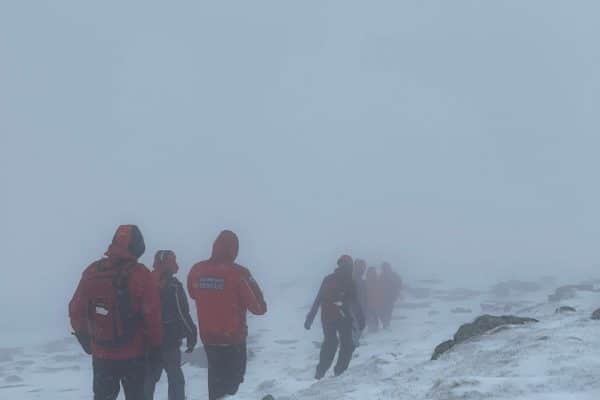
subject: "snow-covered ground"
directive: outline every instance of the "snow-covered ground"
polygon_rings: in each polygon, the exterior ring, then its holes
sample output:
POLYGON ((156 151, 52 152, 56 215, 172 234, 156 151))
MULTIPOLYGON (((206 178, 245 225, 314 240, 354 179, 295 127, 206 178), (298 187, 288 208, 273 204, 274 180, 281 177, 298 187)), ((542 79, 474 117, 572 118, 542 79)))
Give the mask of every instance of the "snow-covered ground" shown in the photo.
MULTIPOLYGON (((589 319, 593 310, 600 307, 600 293, 578 292, 577 297, 560 304, 547 304, 547 296, 552 290, 548 288, 538 292, 510 297, 510 301, 491 299, 489 294, 433 291, 431 296, 419 299, 408 297, 396 308, 392 330, 364 336, 347 373, 337 379, 330 375, 317 383, 313 378, 321 335, 319 322, 309 332, 301 328, 310 299, 289 289, 277 294, 280 300, 271 305, 268 316, 263 318, 251 318, 251 333, 249 347, 255 355, 249 363, 246 380, 236 398, 255 400, 270 392, 278 399, 429 399, 450 400, 454 399, 569 400, 600 399, 600 322, 589 319), (439 343, 452 337, 459 326, 481 314, 481 303, 511 303, 527 311, 513 310, 509 313, 540 319, 539 323, 508 328, 459 345, 436 361, 429 361, 434 348, 439 343), (574 306, 577 312, 557 315, 554 310, 560 305, 574 306)), ((4 361, 0 352, 0 398, 81 400, 91 398, 91 370, 89 358, 82 353, 70 337, 41 346, 17 349, 4 361)), ((194 400, 206 399, 206 370, 185 364, 188 398, 194 400)), ((158 388, 156 399, 166 399, 166 382, 164 377, 158 388)))

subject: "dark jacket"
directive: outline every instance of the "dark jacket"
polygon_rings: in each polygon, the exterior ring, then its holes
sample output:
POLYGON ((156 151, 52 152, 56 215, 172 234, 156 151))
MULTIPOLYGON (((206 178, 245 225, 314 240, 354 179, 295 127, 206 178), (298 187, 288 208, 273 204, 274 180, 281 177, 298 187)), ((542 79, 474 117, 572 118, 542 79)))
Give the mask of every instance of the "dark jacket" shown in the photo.
POLYGON ((188 347, 193 347, 197 342, 197 329, 191 317, 187 298, 182 284, 175 276, 171 276, 166 279, 161 288, 160 293, 162 308, 163 338, 163 347, 167 348, 180 346, 182 338, 186 338, 188 347))
POLYGON ((334 273, 325 277, 311 309, 306 318, 305 327, 310 327, 320 307, 322 323, 325 324, 342 319, 350 319, 358 323, 360 330, 364 329, 365 323, 364 314, 359 302, 358 294, 355 283, 352 277, 352 270, 347 268, 339 267, 334 273))

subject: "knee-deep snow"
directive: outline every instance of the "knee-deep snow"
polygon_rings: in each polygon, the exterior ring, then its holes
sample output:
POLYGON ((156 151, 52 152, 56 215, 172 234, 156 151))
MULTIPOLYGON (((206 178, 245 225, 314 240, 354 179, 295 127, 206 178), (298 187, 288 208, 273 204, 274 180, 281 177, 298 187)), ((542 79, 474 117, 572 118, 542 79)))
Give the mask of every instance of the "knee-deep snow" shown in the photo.
MULTIPOLYGON (((488 293, 435 291, 420 299, 407 297, 396 308, 392 330, 364 335, 347 374, 334 379, 332 372, 319 382, 313 379, 321 337, 320 324, 316 323, 310 332, 301 328, 310 298, 305 299, 288 292, 278 295, 284 300, 272 305, 266 318, 251 318, 251 337, 248 344, 254 356, 249 363, 246 380, 235 399, 260 399, 269 392, 278 399, 399 399, 468 400, 491 399, 532 400, 600 400, 600 321, 591 320, 590 315, 600 304, 600 292, 578 292, 576 297, 562 303, 547 303, 549 289, 501 300, 491 299, 488 293), (482 303, 495 305, 501 309, 512 307, 511 314, 538 318, 540 323, 506 328, 459 345, 436 361, 429 360, 435 346, 451 337, 462 323, 469 322, 482 313, 482 303), (562 305, 574 306, 577 312, 558 314, 554 310, 562 305)), ((79 349, 72 338, 48 341, 45 345, 25 349, 8 347, 0 350, 0 399, 45 399, 78 400, 91 398, 91 361, 79 349)), ((188 400, 207 399, 206 370, 185 364, 188 400)), ((157 391, 157 399, 166 399, 166 379, 164 375, 157 391)))

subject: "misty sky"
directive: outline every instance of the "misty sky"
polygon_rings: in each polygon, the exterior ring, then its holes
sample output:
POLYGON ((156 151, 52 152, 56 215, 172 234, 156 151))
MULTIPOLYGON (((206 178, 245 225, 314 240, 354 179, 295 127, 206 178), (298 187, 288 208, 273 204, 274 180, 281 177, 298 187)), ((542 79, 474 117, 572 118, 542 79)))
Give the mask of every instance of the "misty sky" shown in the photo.
POLYGON ((11 321, 21 321, 11 311, 36 309, 53 318, 66 316, 66 304, 83 268, 103 253, 118 223, 137 223, 145 234, 148 250, 142 261, 149 263, 155 250, 168 247, 177 251, 184 274, 194 261, 207 257, 214 237, 223 227, 238 231, 242 242, 240 261, 250 266, 259 280, 274 284, 328 271, 341 251, 363 256, 375 263, 389 259, 403 276, 458 274, 526 278, 547 273, 597 274, 600 233, 600 191, 597 185, 600 115, 599 3, 595 1, 255 1, 181 2, 48 0, 31 2, 12 0, 0 2, 0 236, 3 277, 0 281, 0 309, 11 321))

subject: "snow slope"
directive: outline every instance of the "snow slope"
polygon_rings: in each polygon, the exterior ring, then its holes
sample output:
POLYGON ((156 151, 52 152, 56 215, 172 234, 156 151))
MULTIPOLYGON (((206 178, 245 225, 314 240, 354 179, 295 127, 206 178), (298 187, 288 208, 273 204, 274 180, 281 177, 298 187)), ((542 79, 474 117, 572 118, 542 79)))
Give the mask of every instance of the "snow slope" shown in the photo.
MULTIPOLYGON (((594 309, 600 307, 600 293, 579 292, 576 298, 562 305, 574 306, 578 312, 567 314, 556 314, 555 309, 560 305, 545 303, 549 290, 510 299, 529 306, 527 312, 516 314, 538 318, 540 323, 501 329, 493 334, 459 345, 436 361, 428 361, 436 344, 452 337, 459 325, 470 321, 481 314, 480 303, 491 301, 485 293, 451 301, 441 292, 427 299, 408 298, 396 309, 393 330, 365 336, 348 372, 339 378, 328 376, 317 383, 313 378, 321 335, 318 322, 309 333, 301 327, 310 300, 288 290, 278 295, 290 300, 270 309, 268 318, 251 318, 252 336, 248 343, 255 356, 249 364, 246 380, 236 399, 260 399, 264 394, 271 393, 278 399, 389 399, 476 400, 483 399, 540 400, 579 400, 600 398, 600 321, 592 321, 589 317, 594 309), (462 308, 458 314, 451 311, 462 308)), ((0 397, 18 399, 53 399, 76 400, 91 398, 91 371, 89 358, 83 355, 70 337, 40 347, 18 350, 4 361, 0 351, 0 397)), ((185 365, 188 398, 193 400, 206 399, 206 370, 185 365)), ((164 378, 158 388, 157 399, 166 399, 166 383, 164 378)))

